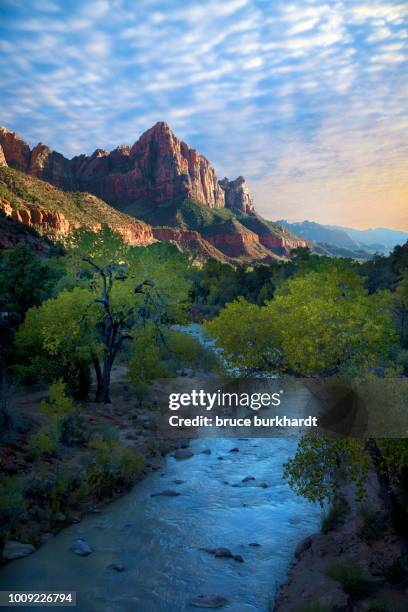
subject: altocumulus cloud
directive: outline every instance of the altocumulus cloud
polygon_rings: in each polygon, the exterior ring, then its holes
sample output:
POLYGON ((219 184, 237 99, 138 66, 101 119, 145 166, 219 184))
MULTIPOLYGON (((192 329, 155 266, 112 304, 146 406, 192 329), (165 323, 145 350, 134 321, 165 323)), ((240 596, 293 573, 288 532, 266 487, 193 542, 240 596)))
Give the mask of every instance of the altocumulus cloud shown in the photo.
POLYGON ((0 44, 0 68, 3 82, 0 93, 0 123, 20 132, 33 144, 40 140, 69 156, 99 147, 111 148, 122 142, 131 143, 157 120, 166 120, 180 136, 204 153, 215 165, 219 175, 244 175, 249 179, 259 210, 270 217, 311 218, 322 221, 364 226, 377 224, 408 228, 407 179, 407 26, 408 6, 405 2, 346 0, 339 2, 244 0, 137 0, 91 0, 84 2, 53 0, 3 0, 1 7, 4 36, 0 44))

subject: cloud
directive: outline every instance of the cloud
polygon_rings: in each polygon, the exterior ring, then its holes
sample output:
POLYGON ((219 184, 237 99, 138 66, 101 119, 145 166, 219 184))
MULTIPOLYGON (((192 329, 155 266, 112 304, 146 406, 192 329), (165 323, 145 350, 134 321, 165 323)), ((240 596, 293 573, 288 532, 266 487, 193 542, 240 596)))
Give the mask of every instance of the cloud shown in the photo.
MULTIPOLYGON (((399 185, 407 141, 406 80, 407 45, 406 24, 408 9, 406 3, 378 1, 367 3, 351 0, 345 2, 305 0, 266 2, 262 0, 184 0, 91 0, 85 3, 65 3, 61 0, 27 0, 24 4, 8 2, 3 21, 4 36, 0 46, 0 68, 2 75, 0 122, 22 133, 33 145, 39 139, 68 155, 131 143, 157 120, 167 120, 179 136, 206 155, 215 165, 219 175, 246 175, 255 191, 259 208, 272 218, 286 206, 296 216, 338 215, 359 198, 359 207, 368 214, 372 190, 364 189, 358 178, 375 185, 380 198, 393 189, 389 176, 399 185)), ((384 215, 394 208, 383 209, 384 215)))

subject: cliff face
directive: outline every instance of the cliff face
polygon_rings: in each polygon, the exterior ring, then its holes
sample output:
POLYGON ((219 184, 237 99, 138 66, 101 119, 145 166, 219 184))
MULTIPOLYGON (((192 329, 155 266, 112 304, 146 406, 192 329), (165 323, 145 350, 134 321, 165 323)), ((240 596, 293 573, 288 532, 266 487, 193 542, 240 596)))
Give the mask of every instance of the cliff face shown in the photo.
POLYGON ((288 256, 294 247, 307 245, 306 241, 298 239, 290 233, 266 223, 257 215, 245 179, 241 176, 232 181, 226 178, 218 181, 215 171, 207 159, 178 139, 166 123, 160 122, 143 134, 132 147, 122 145, 110 152, 98 148, 91 156, 79 155, 70 160, 41 143, 32 148, 15 133, 0 127, 0 166, 7 166, 47 182, 45 189, 51 189, 51 185, 63 190, 55 202, 51 213, 46 207, 40 210, 23 202, 10 214, 24 224, 42 228, 44 232, 56 237, 64 236, 77 227, 84 225, 96 229, 106 224, 117 230, 132 244, 146 244, 155 239, 175 241, 181 248, 200 253, 200 257, 224 259, 266 260, 277 256, 288 256), (61 194, 70 191, 89 192, 82 195, 83 202, 81 211, 68 203, 63 207, 61 194), (118 210, 107 211, 105 202, 131 214, 118 219, 118 210), (184 220, 180 222, 180 210, 185 202, 192 208, 184 220), (160 227, 169 225, 183 228, 178 232, 160 227), (173 210, 173 218, 166 220, 169 209, 173 210), (85 213, 89 217, 85 224, 82 217, 85 213), (196 229, 194 236, 187 233, 196 229), (150 222, 155 228, 155 237, 152 228, 150 222))
POLYGON ((249 189, 245 179, 241 176, 233 181, 229 181, 226 177, 219 182, 225 193, 225 203, 227 207, 238 212, 249 214, 254 214, 255 210, 253 201, 249 193, 249 189))
POLYGON ((3 166, 0 170, 0 186, 2 194, 0 198, 0 213, 2 217, 17 222, 22 225, 33 228, 38 231, 40 235, 44 235, 54 240, 63 239, 75 230, 82 227, 97 231, 106 225, 123 236, 124 240, 131 245, 146 245, 155 241, 151 226, 112 208, 91 194, 72 194, 64 192, 44 182, 3 166))
POLYGON ((110 152, 99 148, 91 156, 79 155, 70 160, 40 143, 31 151, 27 143, 16 134, 0 127, 0 144, 3 148, 6 161, 12 167, 47 181, 62 189, 88 191, 119 207, 128 202, 144 200, 157 205, 191 199, 213 208, 228 207, 248 211, 253 207, 244 179, 240 177, 234 182, 226 181, 219 183, 214 169, 206 158, 177 138, 166 123, 160 122, 143 134, 132 147, 121 146, 110 152))

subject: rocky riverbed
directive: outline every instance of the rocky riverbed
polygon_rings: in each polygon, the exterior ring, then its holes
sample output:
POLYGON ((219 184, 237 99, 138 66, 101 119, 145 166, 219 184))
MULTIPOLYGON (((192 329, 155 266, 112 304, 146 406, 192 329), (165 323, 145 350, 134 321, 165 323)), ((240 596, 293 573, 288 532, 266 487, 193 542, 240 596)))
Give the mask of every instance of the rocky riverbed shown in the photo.
POLYGON ((0 571, 0 585, 2 589, 76 589, 79 611, 165 612, 217 605, 234 612, 264 612, 271 608, 277 587, 286 579, 287 570, 298 542, 317 528, 320 520, 320 509, 295 495, 282 478, 282 464, 295 449, 296 439, 275 439, 254 440, 222 439, 193 441, 189 449, 193 456, 184 458, 168 455, 160 469, 148 475, 127 495, 51 538, 35 553, 11 563, 0 571), (78 550, 85 550, 87 554, 78 554, 78 550))

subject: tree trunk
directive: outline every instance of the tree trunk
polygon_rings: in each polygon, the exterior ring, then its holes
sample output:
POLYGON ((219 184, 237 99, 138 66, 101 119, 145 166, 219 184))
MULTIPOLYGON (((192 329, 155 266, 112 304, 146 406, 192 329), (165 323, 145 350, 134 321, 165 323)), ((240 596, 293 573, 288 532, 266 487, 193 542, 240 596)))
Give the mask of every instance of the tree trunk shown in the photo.
POLYGON ((99 361, 97 357, 93 355, 92 359, 95 371, 97 387, 95 397, 95 402, 101 402, 102 400, 102 386, 103 388, 102 379, 103 381, 102 373, 99 361))
POLYGON ((104 359, 102 379, 102 388, 101 401, 104 403, 111 403, 110 396, 110 386, 111 366, 112 368, 111 360, 109 352, 106 352, 104 359))
POLYGON ((407 516, 395 494, 392 487, 387 467, 385 461, 375 440, 371 438, 367 442, 366 446, 373 462, 383 498, 385 506, 390 516, 391 520, 396 532, 400 539, 401 551, 404 556, 408 551, 408 531, 407 516))

